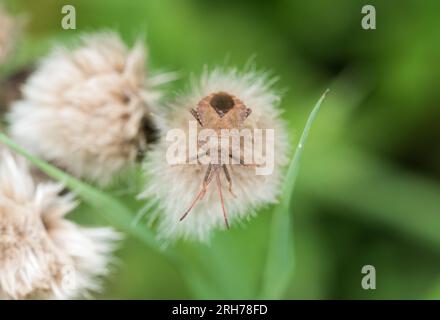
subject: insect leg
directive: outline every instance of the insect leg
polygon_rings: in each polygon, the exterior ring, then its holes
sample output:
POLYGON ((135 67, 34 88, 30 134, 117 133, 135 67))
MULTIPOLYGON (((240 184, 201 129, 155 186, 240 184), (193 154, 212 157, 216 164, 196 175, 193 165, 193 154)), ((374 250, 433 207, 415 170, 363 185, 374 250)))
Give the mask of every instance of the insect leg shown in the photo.
POLYGON ((190 111, 191 113, 201 126, 203 127, 203 125, 200 119, 196 110, 192 109, 190 111))
POLYGON ((188 163, 190 163, 190 165, 192 161, 197 160, 198 160, 198 158, 203 156, 207 154, 207 150, 206 152, 202 153, 204 152, 198 152, 195 156, 191 157, 188 158, 188 163))
POLYGON ((254 163, 248 164, 244 163, 244 160, 241 156, 239 159, 235 157, 231 154, 230 153, 229 157, 235 161, 240 163, 240 165, 247 167, 255 168, 258 165, 254 163))
POLYGON ((232 180, 226 165, 224 163, 222 166, 227 180, 229 184, 229 191, 231 195, 235 198, 236 198, 236 195, 233 193, 232 188, 232 180))
POLYGON ((252 112, 252 109, 248 108, 246 110, 245 119, 249 117, 249 116, 252 112))
POLYGON ((197 202, 198 201, 201 199, 202 199, 206 192, 207 188, 207 187, 212 180, 212 166, 213 165, 209 164, 204 179, 201 190, 200 191, 195 198, 191 204, 191 205, 187 211, 183 214, 179 220, 182 221, 189 213, 193 208, 197 202))
POLYGON ((217 186, 218 190, 221 202, 221 203, 223 214, 224 219, 227 229, 229 229, 229 225, 225 208, 224 201, 221 188, 221 183, 220 178, 218 170, 216 174, 216 178, 217 186))

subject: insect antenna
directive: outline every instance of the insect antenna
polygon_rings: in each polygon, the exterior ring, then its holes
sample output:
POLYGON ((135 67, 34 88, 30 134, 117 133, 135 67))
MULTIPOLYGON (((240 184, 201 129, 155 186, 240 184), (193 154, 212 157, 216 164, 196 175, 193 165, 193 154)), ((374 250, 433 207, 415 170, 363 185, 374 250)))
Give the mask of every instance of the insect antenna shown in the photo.
POLYGON ((217 186, 221 202, 222 209, 223 211, 223 215, 226 227, 229 229, 229 225, 225 208, 224 201, 221 188, 221 184, 219 171, 217 171, 216 174, 216 178, 217 186))
POLYGON ((182 221, 188 215, 195 205, 200 199, 202 199, 206 192, 207 188, 209 184, 212 180, 213 175, 212 174, 212 166, 213 165, 209 164, 204 179, 202 187, 200 191, 195 198, 192 203, 188 210, 183 214, 179 220, 180 221, 182 221))
POLYGON ((201 199, 206 192, 206 186, 204 185, 198 194, 193 201, 191 205, 187 211, 183 214, 179 220, 180 221, 184 220, 186 217, 190 212, 193 208, 197 202, 197 201, 201 199))

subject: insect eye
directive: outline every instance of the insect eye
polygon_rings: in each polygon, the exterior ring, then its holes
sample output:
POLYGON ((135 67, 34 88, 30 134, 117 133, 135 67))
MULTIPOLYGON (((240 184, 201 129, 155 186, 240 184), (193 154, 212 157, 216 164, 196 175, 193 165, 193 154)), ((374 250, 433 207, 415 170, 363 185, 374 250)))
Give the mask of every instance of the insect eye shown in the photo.
POLYGON ((210 105, 215 109, 217 113, 221 116, 225 115, 230 110, 234 107, 234 101, 232 97, 229 94, 221 92, 222 93, 218 93, 213 96, 210 102, 210 105))

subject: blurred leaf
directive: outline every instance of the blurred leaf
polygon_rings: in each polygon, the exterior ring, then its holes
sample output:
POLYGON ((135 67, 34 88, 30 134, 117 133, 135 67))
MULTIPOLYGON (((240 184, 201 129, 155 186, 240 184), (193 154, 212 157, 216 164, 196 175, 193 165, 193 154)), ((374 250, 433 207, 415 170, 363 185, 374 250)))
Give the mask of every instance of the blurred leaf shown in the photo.
POLYGON ((195 290, 195 298, 206 299, 255 299, 259 290, 262 267, 265 262, 265 256, 267 249, 269 219, 273 206, 259 210, 257 217, 250 222, 235 225, 226 232, 218 230, 209 245, 205 244, 184 242, 180 243, 179 250, 185 257, 189 267, 199 278, 192 282, 192 286, 195 290))
POLYGON ((292 243, 293 237, 289 212, 292 197, 299 170, 301 156, 311 127, 318 113, 324 99, 329 90, 327 89, 315 105, 308 119, 289 167, 284 185, 280 204, 275 209, 273 216, 271 235, 266 265, 263 276, 261 297, 265 299, 273 299, 280 298, 287 287, 289 282, 293 267, 293 256, 292 243))
POLYGON ((440 279, 437 277, 434 281, 434 283, 432 287, 428 293, 423 297, 424 299, 435 300, 439 300, 440 298, 440 279))
POLYGON ((325 154, 321 153, 319 160, 317 150, 307 155, 307 159, 303 185, 308 195, 325 203, 329 206, 340 208, 339 213, 366 222, 379 223, 399 232, 406 237, 410 236, 414 239, 430 246, 440 253, 440 235, 439 231, 440 219, 440 186, 433 180, 398 168, 351 145, 347 144, 343 146, 332 146, 325 154), (322 166, 323 161, 326 165, 322 166))

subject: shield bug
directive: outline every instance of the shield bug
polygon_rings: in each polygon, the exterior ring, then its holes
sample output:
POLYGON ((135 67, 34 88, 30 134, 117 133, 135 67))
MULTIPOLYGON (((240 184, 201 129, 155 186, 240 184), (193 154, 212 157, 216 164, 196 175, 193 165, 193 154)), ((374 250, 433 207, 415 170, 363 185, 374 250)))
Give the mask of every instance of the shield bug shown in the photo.
MULTIPOLYGON (((191 109, 191 113, 203 129, 213 129, 221 138, 222 129, 240 129, 247 118, 251 114, 252 110, 246 106, 243 102, 234 95, 224 92, 217 92, 209 95, 200 100, 195 110, 191 109)), ((232 191, 232 180, 227 166, 230 162, 226 163, 222 159, 221 154, 226 150, 220 150, 220 146, 217 154, 217 158, 212 158, 209 164, 203 180, 202 185, 200 190, 185 213, 181 216, 180 221, 186 218, 198 201, 202 199, 206 193, 208 187, 211 182, 215 178, 218 191, 221 203, 223 215, 226 227, 229 228, 228 220, 223 197, 220 175, 223 170, 229 185, 229 192, 235 197, 232 191)), ((256 166, 253 164, 245 164, 242 158, 236 160, 241 166, 256 166)), ((234 157, 228 148, 228 159, 234 157)))

